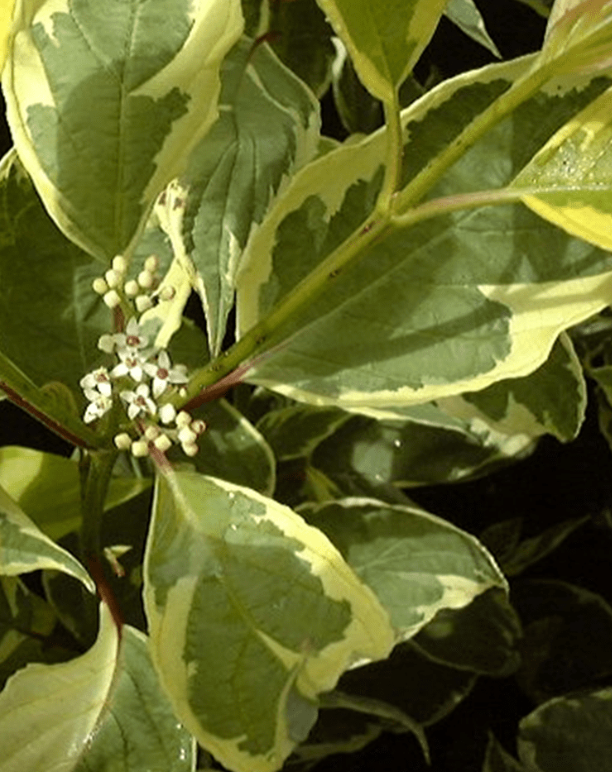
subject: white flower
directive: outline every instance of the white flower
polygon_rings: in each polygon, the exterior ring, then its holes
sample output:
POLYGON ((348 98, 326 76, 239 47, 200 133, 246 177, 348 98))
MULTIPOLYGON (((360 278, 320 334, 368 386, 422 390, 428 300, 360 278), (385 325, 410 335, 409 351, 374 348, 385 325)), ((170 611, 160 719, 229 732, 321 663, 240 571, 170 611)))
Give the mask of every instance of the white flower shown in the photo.
POLYGON ((143 369, 149 376, 153 378, 153 395, 157 398, 164 392, 169 384, 180 384, 188 382, 187 369, 185 365, 177 365, 172 368, 169 354, 163 349, 158 355, 156 364, 149 363, 143 364, 143 369))
POLYGON ((140 382, 143 378, 143 368, 147 359, 136 351, 125 349, 117 352, 121 362, 113 368, 110 374, 114 378, 120 377, 128 375, 135 381, 140 382))
POLYGON ((124 391, 120 393, 120 396, 128 405, 127 411, 128 417, 132 420, 141 414, 155 415, 157 411, 157 406, 150 396, 149 386, 146 384, 139 384, 134 391, 124 391))
POLYGON ((91 401, 87 407, 83 419, 85 423, 89 423, 103 416, 112 407, 112 399, 94 390, 87 390, 86 395, 91 401), (92 400, 92 394, 94 397, 92 400))
POLYGON ((118 333, 112 336, 119 353, 123 350, 127 349, 136 350, 144 349, 148 343, 148 337, 144 335, 135 317, 132 317, 128 322, 124 333, 118 333))
POLYGON ((112 388, 108 371, 106 367, 101 367, 84 376, 80 381, 79 384, 84 391, 88 399, 92 401, 100 395, 110 397, 112 393, 112 388))

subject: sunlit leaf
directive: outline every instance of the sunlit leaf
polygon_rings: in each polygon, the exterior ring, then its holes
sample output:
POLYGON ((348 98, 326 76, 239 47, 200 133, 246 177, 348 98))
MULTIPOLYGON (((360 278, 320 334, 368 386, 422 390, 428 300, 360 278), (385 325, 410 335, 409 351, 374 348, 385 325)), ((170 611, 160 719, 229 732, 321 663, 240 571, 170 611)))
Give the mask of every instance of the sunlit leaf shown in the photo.
POLYGON ((220 62, 242 32, 242 18, 239 0, 164 0, 153 3, 118 0, 109 0, 103 6, 91 1, 47 3, 43 0, 24 0, 2 80, 8 119, 18 152, 51 216, 72 240, 103 261, 132 248, 157 194, 182 168, 187 154, 216 118, 220 62))
POLYGON ((92 592, 96 591, 94 583, 78 560, 72 555, 49 539, 23 512, 4 490, 0 488, 0 574, 12 576, 41 569, 57 569, 78 579, 92 592))
MULTIPOLYGON (((78 527, 81 521, 79 472, 77 461, 37 450, 15 446, 0 447, 0 483, 6 491, 46 535, 56 540, 78 527)), ((152 485, 148 478, 112 477, 104 506, 109 509, 131 498, 152 485)))
POLYGON ((248 236, 260 223, 272 202, 294 171, 316 155, 319 130, 319 106, 312 94, 274 55, 267 46, 244 39, 225 61, 221 74, 223 87, 220 98, 220 115, 203 141, 195 148, 177 194, 167 199, 166 227, 173 238, 176 255, 184 253, 183 264, 191 262, 194 268, 191 283, 201 296, 207 322, 210 349, 216 354, 220 350, 226 330, 227 318, 234 303, 235 277, 248 236), (179 205, 179 197, 186 208, 179 205))
POLYGON ((389 0, 383 3, 373 0, 360 0, 359 4, 352 0, 317 0, 336 32, 348 49, 361 80, 374 96, 384 101, 393 101, 395 92, 416 63, 434 32, 447 0, 389 0))
POLYGON ((610 48, 612 41, 612 3, 608 0, 556 0, 549 17, 544 44, 540 57, 541 62, 545 64, 553 62, 556 69, 572 72, 584 71, 593 72, 607 70, 612 63, 610 48))
POLYGON ((15 0, 0 0, 0 72, 2 69, 6 58, 8 42, 15 0))
MULTIPOLYGON (((364 233, 381 184, 384 131, 358 143, 346 144, 303 169, 251 240, 238 288, 238 321, 241 336, 258 322, 265 328, 267 314, 284 302, 295 310, 275 326, 268 324, 271 343, 283 342, 251 367, 249 380, 300 400, 357 410, 417 404, 468 391, 478 391, 502 379, 524 377, 543 364, 560 332, 608 304, 612 279, 610 255, 568 237, 518 204, 461 211, 387 229, 338 272, 321 273, 317 295, 301 282, 352 233, 364 233)), ((443 178, 431 196, 448 196, 470 188, 497 189, 508 184, 548 137, 609 84, 604 78, 577 87, 560 82, 543 89, 473 147, 443 178)), ((406 180, 452 141, 468 120, 487 106, 534 61, 530 58, 506 65, 492 65, 444 83, 403 112, 403 122, 410 137, 405 146, 406 180)))
POLYGON ((515 187, 528 189, 523 200, 531 209, 571 234, 607 250, 612 249, 612 185, 611 181, 612 159, 612 121, 609 108, 612 97, 612 90, 608 90, 560 129, 518 175, 512 183, 515 187))
POLYGON ((464 32, 468 36, 489 50, 497 57, 501 59, 501 55, 494 42, 491 38, 486 28, 484 20, 478 8, 472 0, 449 0, 444 12, 446 16, 464 32))
POLYGON ((477 539, 447 522, 418 508, 387 504, 373 500, 355 498, 315 505, 307 505, 300 510, 309 522, 322 530, 340 551, 356 574, 372 589, 389 613, 392 623, 403 640, 411 638, 443 609, 462 609, 482 593, 494 587, 506 589, 505 580, 490 555, 477 539))
POLYGON ((341 673, 357 660, 386 657, 394 641, 387 615, 370 590, 362 584, 324 535, 309 526, 291 510, 248 489, 194 473, 181 471, 159 476, 145 564, 145 606, 149 623, 153 661, 180 720, 222 763, 237 772, 264 772, 278 769, 295 744, 304 739, 315 721, 317 693, 332 689, 341 673))

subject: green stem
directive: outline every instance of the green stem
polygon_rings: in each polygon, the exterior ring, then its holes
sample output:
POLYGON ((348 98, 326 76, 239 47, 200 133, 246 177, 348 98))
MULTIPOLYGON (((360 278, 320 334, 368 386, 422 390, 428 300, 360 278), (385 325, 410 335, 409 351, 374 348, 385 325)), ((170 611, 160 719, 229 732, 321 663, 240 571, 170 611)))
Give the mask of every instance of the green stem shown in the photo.
POLYGON ((401 179, 403 158, 403 135, 400 108, 397 93, 395 93, 393 102, 383 103, 386 127, 387 155, 384 181, 376 203, 375 210, 381 217, 393 212, 394 197, 399 187, 401 179))
POLYGON ((427 166, 400 192, 395 193, 397 176, 401 169, 402 136, 400 125, 390 105, 386 106, 389 135, 387 174, 373 214, 355 230, 347 240, 330 254, 277 304, 266 317, 256 324, 233 346, 210 364, 194 373, 183 397, 171 399, 177 407, 193 400, 204 390, 231 374, 235 375, 234 381, 239 382, 257 357, 272 353, 275 346, 283 346, 283 339, 277 332, 287 321, 310 303, 351 263, 364 256, 368 247, 392 228, 403 225, 443 213, 432 209, 409 212, 454 163, 479 139, 489 130, 535 93, 551 77, 551 67, 538 67, 516 82, 460 133, 458 137, 427 166))
POLYGON ((509 115, 521 104, 532 96, 551 76, 552 66, 540 66, 536 64, 536 68, 512 84, 508 90, 499 97, 486 109, 474 118, 452 142, 415 176, 402 191, 397 194, 395 212, 405 212, 418 203, 451 166, 461 158, 469 148, 475 144, 484 134, 509 115))

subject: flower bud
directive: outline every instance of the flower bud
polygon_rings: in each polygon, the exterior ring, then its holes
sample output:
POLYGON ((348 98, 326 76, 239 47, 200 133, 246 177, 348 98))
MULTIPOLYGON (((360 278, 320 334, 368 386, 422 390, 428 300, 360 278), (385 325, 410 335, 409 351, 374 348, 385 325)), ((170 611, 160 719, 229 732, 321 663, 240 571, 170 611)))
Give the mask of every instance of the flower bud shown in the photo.
POLYGON ((193 420, 190 426, 191 430, 197 434, 197 435, 201 434, 206 430, 207 426, 206 422, 200 419, 195 419, 197 420, 193 420))
POLYGON ((128 297, 134 297, 139 294, 140 289, 137 281, 133 280, 129 280, 129 281, 125 283, 124 289, 125 293, 128 297))
POLYGON ((122 255, 118 255, 113 258, 112 265, 112 269, 120 274, 124 274, 127 269, 127 261, 122 255))
POLYGON ((180 428, 188 426, 191 423, 192 419, 189 413, 185 411, 180 411, 176 417, 176 425, 180 428))
POLYGON ((115 347, 115 343, 113 335, 107 334, 103 334, 98 341, 97 347, 105 353, 109 354, 113 353, 115 347))
POLYGON ((154 444, 157 449, 163 453, 165 453, 172 445, 172 441, 166 434, 161 434, 154 440, 154 444))
POLYGON ((92 281, 92 287, 94 292, 100 295, 104 295, 109 289, 108 285, 106 281, 103 277, 98 277, 92 281))
POLYGON ((148 295, 138 295, 135 299, 135 304, 137 309, 140 314, 152 307, 153 303, 151 299, 148 295))
POLYGON ((132 445, 132 440, 130 436, 126 433, 119 433, 114 438, 114 443, 116 447, 120 450, 129 450, 132 445))
POLYGON ((159 258, 155 255, 151 255, 144 261, 144 269, 152 274, 159 269, 159 258))
POLYGON ((171 403, 167 403, 160 407, 159 414, 160 419, 162 423, 166 424, 170 424, 175 419, 176 415, 176 409, 171 403))
POLYGON ((188 456, 192 457, 196 455, 199 450, 198 446, 194 443, 187 443, 182 445, 183 452, 188 456))
POLYGON ((161 433, 160 429, 156 425, 152 424, 146 428, 144 434, 145 438, 150 441, 153 441, 159 437, 161 433))
POLYGON ((165 285, 159 292, 159 298, 163 301, 169 301, 173 299, 176 295, 176 291, 174 287, 170 285, 165 285))
POLYGON ((113 269, 108 269, 105 274, 105 279, 110 289, 111 288, 115 288, 119 286, 121 279, 121 274, 113 269))
POLYGON ((137 279, 139 286, 145 289, 149 289, 153 286, 154 282, 154 278, 153 273, 145 269, 139 273, 137 279))
POLYGON ((131 448, 132 455, 135 457, 144 457, 148 455, 149 451, 147 442, 143 440, 139 440, 132 443, 131 448))
POLYGON ((106 305, 111 309, 115 308, 120 305, 121 300, 119 295, 115 289, 111 289, 103 296, 103 300, 106 305))
POLYGON ((197 438, 197 435, 189 426, 185 426, 179 430, 178 435, 178 439, 181 444, 194 444, 197 438))

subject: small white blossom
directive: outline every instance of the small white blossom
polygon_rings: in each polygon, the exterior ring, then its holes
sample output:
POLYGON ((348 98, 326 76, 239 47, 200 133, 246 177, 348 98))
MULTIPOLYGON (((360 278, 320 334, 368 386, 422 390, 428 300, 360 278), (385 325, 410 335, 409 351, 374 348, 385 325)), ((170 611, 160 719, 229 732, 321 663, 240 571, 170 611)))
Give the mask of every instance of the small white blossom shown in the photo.
POLYGON ((153 395, 157 398, 165 391, 169 384, 180 384, 188 382, 188 378, 185 365, 177 365, 172 368, 169 354, 163 349, 158 355, 156 364, 149 363, 143 364, 143 369, 149 376, 153 378, 153 395))
POLYGON ((99 295, 104 295, 109 289, 108 285, 104 278, 100 277, 96 277, 92 283, 92 287, 95 293, 99 295))
POLYGON ((144 372, 143 369, 146 359, 137 352, 129 349, 125 349, 118 352, 121 362, 113 368, 110 375, 114 378, 122 377, 128 375, 136 382, 142 381, 144 372))
POLYGON ((127 269, 127 261, 123 255, 116 255, 112 261, 112 269, 121 274, 125 273, 127 269))
MULTIPOLYGON (((103 416, 112 407, 112 399, 94 390, 95 397, 86 408, 83 419, 85 423, 89 423, 103 416)), ((89 389, 87 395, 89 399, 92 393, 89 389)))
POLYGON ((144 349, 148 343, 148 336, 144 335, 137 321, 136 317, 132 317, 128 322, 125 331, 112 336, 119 351, 127 349, 137 350, 144 349))
POLYGON ((152 424, 146 428, 144 435, 147 440, 153 441, 159 437, 161 433, 161 431, 156 425, 152 424))
POLYGON ((190 427, 187 426, 180 429, 178 433, 178 439, 181 444, 194 444, 197 438, 197 434, 192 431, 190 427))
POLYGON ((106 270, 105 277, 104 277, 109 288, 114 289, 118 287, 121 281, 121 274, 117 271, 113 269, 106 270))
POLYGON ((84 376, 79 383, 81 387, 85 392, 88 399, 92 401, 100 394, 106 397, 111 397, 112 393, 112 388, 108 371, 105 367, 101 367, 84 376))
POLYGON ((138 283, 134 280, 130 280, 125 283, 124 289, 125 293, 129 297, 134 297, 139 294, 140 289, 138 283))
POLYGON ((104 352, 108 354, 113 353, 115 346, 114 336, 110 334, 103 334, 98 341, 97 347, 104 352))
POLYGON ((195 419, 197 420, 193 420, 190 426, 190 429, 197 434, 202 434, 206 430, 207 426, 206 422, 200 419, 195 419))
POLYGON ((158 270, 159 266, 159 258, 155 255, 151 255, 147 257, 144 263, 144 269, 150 273, 154 273, 158 270))
POLYGON ((128 416, 131 420, 142 414, 156 415, 157 410, 157 406, 150 396, 149 386, 146 384, 139 384, 134 391, 124 391, 120 393, 120 397, 128 404, 127 412, 128 416))
POLYGON ((180 428, 187 426, 191 423, 192 419, 191 415, 186 411, 182 410, 184 411, 180 411, 176 417, 176 425, 180 428))
POLYGON ((145 269, 138 274, 137 281, 138 285, 144 289, 149 289, 153 287, 154 281, 154 275, 149 271, 145 269))

